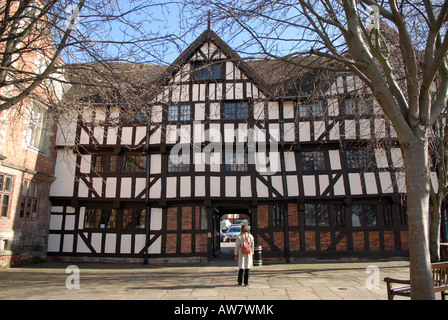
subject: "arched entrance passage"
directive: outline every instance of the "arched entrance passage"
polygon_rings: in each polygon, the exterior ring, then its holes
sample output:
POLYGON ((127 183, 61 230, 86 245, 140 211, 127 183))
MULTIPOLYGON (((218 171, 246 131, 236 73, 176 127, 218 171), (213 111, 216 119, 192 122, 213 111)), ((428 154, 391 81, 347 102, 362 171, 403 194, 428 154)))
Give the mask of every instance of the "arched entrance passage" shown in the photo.
POLYGON ((214 209, 213 214, 213 231, 215 236, 213 238, 213 257, 219 254, 221 250, 220 226, 220 222, 224 216, 229 215, 238 215, 238 217, 232 216, 233 221, 229 219, 231 223, 241 219, 246 219, 251 223, 251 212, 249 208, 240 206, 219 206, 214 209))

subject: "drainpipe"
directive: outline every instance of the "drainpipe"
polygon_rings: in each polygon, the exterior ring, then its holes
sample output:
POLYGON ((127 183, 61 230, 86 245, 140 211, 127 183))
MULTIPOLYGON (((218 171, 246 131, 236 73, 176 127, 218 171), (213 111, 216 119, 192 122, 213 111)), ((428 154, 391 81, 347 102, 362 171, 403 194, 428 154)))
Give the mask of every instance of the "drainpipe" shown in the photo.
POLYGON ((145 201, 146 203, 145 218, 146 240, 145 245, 144 264, 146 265, 148 264, 149 256, 150 232, 150 213, 151 209, 149 201, 150 189, 150 124, 148 121, 146 131, 146 143, 145 147, 146 157, 146 190, 145 201))
POLYGON ((290 255, 289 240, 289 231, 288 212, 287 207, 288 209, 288 195, 286 175, 286 169, 284 151, 285 153, 284 130, 283 105, 283 100, 279 100, 279 109, 280 141, 280 151, 281 149, 280 156, 281 166, 282 178, 284 197, 284 203, 281 207, 283 216, 284 226, 284 231, 285 253, 286 261, 289 262, 291 261, 290 255))

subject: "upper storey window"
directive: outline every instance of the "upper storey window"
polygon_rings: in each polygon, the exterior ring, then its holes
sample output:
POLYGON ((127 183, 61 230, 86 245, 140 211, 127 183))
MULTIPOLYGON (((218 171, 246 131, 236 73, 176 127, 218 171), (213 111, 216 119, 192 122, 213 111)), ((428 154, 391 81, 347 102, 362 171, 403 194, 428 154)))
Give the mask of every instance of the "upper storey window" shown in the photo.
POLYGON ((222 64, 218 63, 216 64, 212 64, 212 62, 207 63, 203 62, 199 63, 195 63, 194 66, 194 73, 193 71, 194 80, 200 81, 209 80, 215 80, 222 79, 222 64))
POLYGON ((190 121, 191 119, 191 106, 187 104, 183 104, 179 105, 172 105, 168 106, 168 121, 190 121))
POLYGON ((365 100, 350 98, 348 98, 343 101, 342 105, 343 105, 345 115, 349 116, 358 115, 369 115, 371 114, 370 109, 368 103, 367 104, 365 100))
POLYGON ((324 114, 324 106, 323 101, 318 101, 318 102, 311 104, 305 104, 299 105, 299 110, 298 108, 299 113, 299 117, 305 118, 318 117, 322 117, 324 114))
POLYGON ((248 115, 248 104, 244 102, 232 102, 230 103, 224 103, 224 115, 226 120, 243 120, 247 119, 248 115))

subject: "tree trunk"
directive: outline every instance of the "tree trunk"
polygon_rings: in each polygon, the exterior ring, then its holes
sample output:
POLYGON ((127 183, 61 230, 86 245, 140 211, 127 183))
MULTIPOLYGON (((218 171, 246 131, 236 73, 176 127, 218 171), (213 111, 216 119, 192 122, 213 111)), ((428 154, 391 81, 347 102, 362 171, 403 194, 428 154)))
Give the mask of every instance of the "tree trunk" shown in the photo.
POLYGON ((428 142, 427 138, 420 138, 416 137, 407 143, 401 143, 406 171, 407 205, 408 216, 409 234, 410 268, 411 292, 411 299, 418 300, 434 300, 435 298, 431 267, 429 245, 429 203, 430 187, 428 153, 428 142))

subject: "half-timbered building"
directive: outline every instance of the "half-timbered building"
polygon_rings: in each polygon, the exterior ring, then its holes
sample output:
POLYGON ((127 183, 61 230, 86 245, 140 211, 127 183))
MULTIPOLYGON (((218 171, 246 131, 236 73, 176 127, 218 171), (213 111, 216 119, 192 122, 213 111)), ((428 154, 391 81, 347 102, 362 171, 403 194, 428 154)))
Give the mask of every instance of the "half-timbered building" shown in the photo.
POLYGON ((207 30, 150 84, 157 90, 131 121, 117 125, 113 119, 129 111, 118 104, 97 103, 80 106, 82 111, 76 122, 61 122, 56 140, 58 154, 54 184, 51 191, 52 211, 49 234, 48 255, 83 259, 124 258, 154 261, 204 261, 212 259, 220 250, 219 221, 224 214, 235 213, 248 214, 256 244, 262 245, 263 259, 296 260, 303 258, 370 257, 403 256, 408 255, 408 237, 403 166, 400 148, 395 142, 393 129, 372 99, 353 94, 359 82, 350 74, 322 77, 317 81, 318 74, 288 67, 281 70, 274 70, 275 61, 244 62, 214 31, 207 30))

